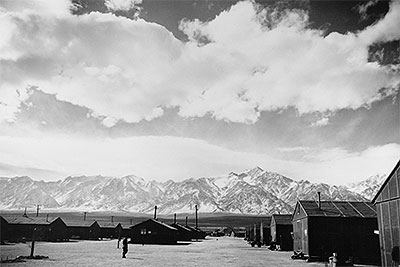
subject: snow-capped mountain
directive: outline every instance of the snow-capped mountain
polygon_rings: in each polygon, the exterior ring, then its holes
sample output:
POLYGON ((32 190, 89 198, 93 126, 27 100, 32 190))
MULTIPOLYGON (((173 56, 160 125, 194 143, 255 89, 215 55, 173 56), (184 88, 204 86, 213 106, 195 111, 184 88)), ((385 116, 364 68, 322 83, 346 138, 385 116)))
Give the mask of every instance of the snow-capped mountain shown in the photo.
POLYGON ((225 176, 213 177, 192 178, 179 182, 170 180, 166 182, 148 181, 142 178, 132 175, 119 178, 99 176, 89 176, 69 177, 56 182, 35 181, 28 177, 0 178, 0 209, 20 209, 40 204, 45 208, 87 210, 113 210, 150 213, 156 204, 160 213, 169 214, 183 212, 194 212, 194 206, 198 205, 200 212, 228 212, 248 214, 261 214, 284 213, 292 212, 297 199, 316 199, 317 191, 321 192, 322 199, 361 201, 366 201, 380 186, 383 176, 348 186, 332 186, 321 183, 312 183, 305 180, 297 181, 276 173, 265 171, 258 167, 239 173, 232 172, 225 176))
POLYGON ((347 186, 350 190, 359 194, 366 198, 372 200, 375 195, 383 183, 386 177, 386 175, 376 175, 370 177, 363 181, 356 183, 352 183, 347 186))

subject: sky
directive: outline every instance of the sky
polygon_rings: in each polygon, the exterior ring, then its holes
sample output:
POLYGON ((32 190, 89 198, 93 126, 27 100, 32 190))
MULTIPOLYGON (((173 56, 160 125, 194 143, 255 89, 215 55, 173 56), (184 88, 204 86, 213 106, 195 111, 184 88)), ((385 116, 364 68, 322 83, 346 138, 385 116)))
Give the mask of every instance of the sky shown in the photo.
POLYGON ((123 176, 133 174, 147 179, 161 181, 224 175, 232 171, 239 172, 256 166, 293 178, 340 185, 360 181, 377 174, 389 174, 400 158, 400 1, 310 1, 162 0, 0 0, 0 150, 0 176, 9 177, 26 175, 38 180, 51 181, 79 175, 123 176))

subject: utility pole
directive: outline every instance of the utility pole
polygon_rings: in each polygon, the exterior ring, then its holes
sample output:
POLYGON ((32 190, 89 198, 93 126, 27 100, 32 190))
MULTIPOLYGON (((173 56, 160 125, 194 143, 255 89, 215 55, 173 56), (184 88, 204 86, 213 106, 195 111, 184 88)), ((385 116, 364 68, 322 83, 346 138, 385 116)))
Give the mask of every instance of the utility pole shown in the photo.
POLYGON ((154 220, 158 219, 157 218, 157 206, 155 206, 154 211, 154 220))
POLYGON ((36 217, 38 217, 40 208, 41 205, 37 205, 37 208, 36 217))
POLYGON ((28 217, 27 214, 27 209, 26 206, 24 212, 23 217, 28 217))
POLYGON ((197 215, 198 208, 196 204, 195 207, 195 217, 196 215, 195 219, 196 225, 196 229, 198 229, 198 213, 197 215))

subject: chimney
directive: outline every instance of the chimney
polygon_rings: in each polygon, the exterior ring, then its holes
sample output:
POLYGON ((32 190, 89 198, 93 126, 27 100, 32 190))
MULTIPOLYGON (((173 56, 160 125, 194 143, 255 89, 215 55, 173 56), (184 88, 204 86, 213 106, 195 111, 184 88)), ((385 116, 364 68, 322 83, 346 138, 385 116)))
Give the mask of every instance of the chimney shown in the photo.
POLYGON ((48 222, 49 214, 47 214, 46 217, 46 222, 48 222))
POLYGON ((321 209, 321 192, 318 191, 317 193, 318 195, 318 209, 321 209))
POLYGON ((84 212, 84 215, 83 220, 85 221, 86 220, 86 216, 87 212, 84 212))
POLYGON ((176 224, 176 213, 174 213, 174 224, 176 224))
POLYGON ((187 227, 188 223, 188 216, 186 216, 186 222, 185 224, 187 227))
POLYGON ((113 220, 114 216, 111 216, 111 220, 112 224, 114 221, 113 220))
POLYGON ((130 225, 134 224, 133 223, 133 219, 130 219, 130 225))
POLYGON ((27 209, 26 206, 24 212, 23 217, 28 217, 27 214, 27 209))
POLYGON ((198 229, 198 213, 197 215, 198 208, 196 204, 195 206, 195 215, 196 229, 198 229))
POLYGON ((154 220, 158 219, 157 218, 157 206, 155 206, 154 211, 154 220))

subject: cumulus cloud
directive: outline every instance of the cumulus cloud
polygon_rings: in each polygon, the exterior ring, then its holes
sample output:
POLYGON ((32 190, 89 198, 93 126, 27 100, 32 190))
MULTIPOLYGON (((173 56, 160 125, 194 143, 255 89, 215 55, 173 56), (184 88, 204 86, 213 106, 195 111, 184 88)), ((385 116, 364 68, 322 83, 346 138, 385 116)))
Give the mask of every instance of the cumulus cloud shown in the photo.
POLYGON ((364 20, 365 20, 369 17, 368 16, 367 12, 369 8, 375 5, 380 1, 378 0, 371 0, 365 3, 361 4, 357 5, 355 9, 361 16, 361 19, 364 20))
POLYGON ((329 124, 329 117, 324 117, 320 119, 315 122, 312 123, 311 126, 316 127, 320 127, 325 126, 329 124))
MULTIPOLYGON (((383 87, 391 94, 397 89, 400 82, 399 73, 393 68, 368 61, 368 45, 374 42, 394 39, 398 33, 393 25, 398 22, 399 4, 392 3, 391 9, 384 19, 362 32, 344 34, 332 33, 325 37, 322 31, 309 29, 307 13, 296 11, 279 13, 265 9, 252 2, 240 2, 207 23, 197 20, 181 22, 181 29, 190 37, 188 42, 179 41, 163 26, 140 19, 135 20, 95 12, 75 17, 68 13, 68 2, 59 0, 55 14, 49 9, 38 11, 42 1, 32 1, 30 10, 16 2, 11 6, 3 5, 0 14, 0 30, 2 37, 0 44, 0 91, 2 108, 7 107, 0 119, 13 119, 21 100, 16 91, 35 85, 44 92, 54 94, 59 99, 90 108, 93 115, 104 119, 104 125, 111 126, 118 120, 133 122, 152 119, 162 115, 164 107, 178 107, 180 116, 190 117, 210 114, 217 119, 239 122, 254 123, 259 117, 261 111, 283 109, 290 106, 295 107, 300 113, 334 111, 345 108, 357 108, 382 98, 380 92, 383 87)), ((106 1, 111 9, 121 9, 140 1, 106 1)))
POLYGON ((385 17, 381 20, 370 26, 359 34, 360 38, 367 43, 370 44, 382 42, 387 42, 396 40, 400 40, 400 32, 399 28, 400 22, 400 1, 392 1, 388 12, 385 17))
POLYGON ((122 10, 129 10, 137 7, 137 5, 142 3, 142 0, 106 0, 105 3, 108 9, 115 11, 122 10))

